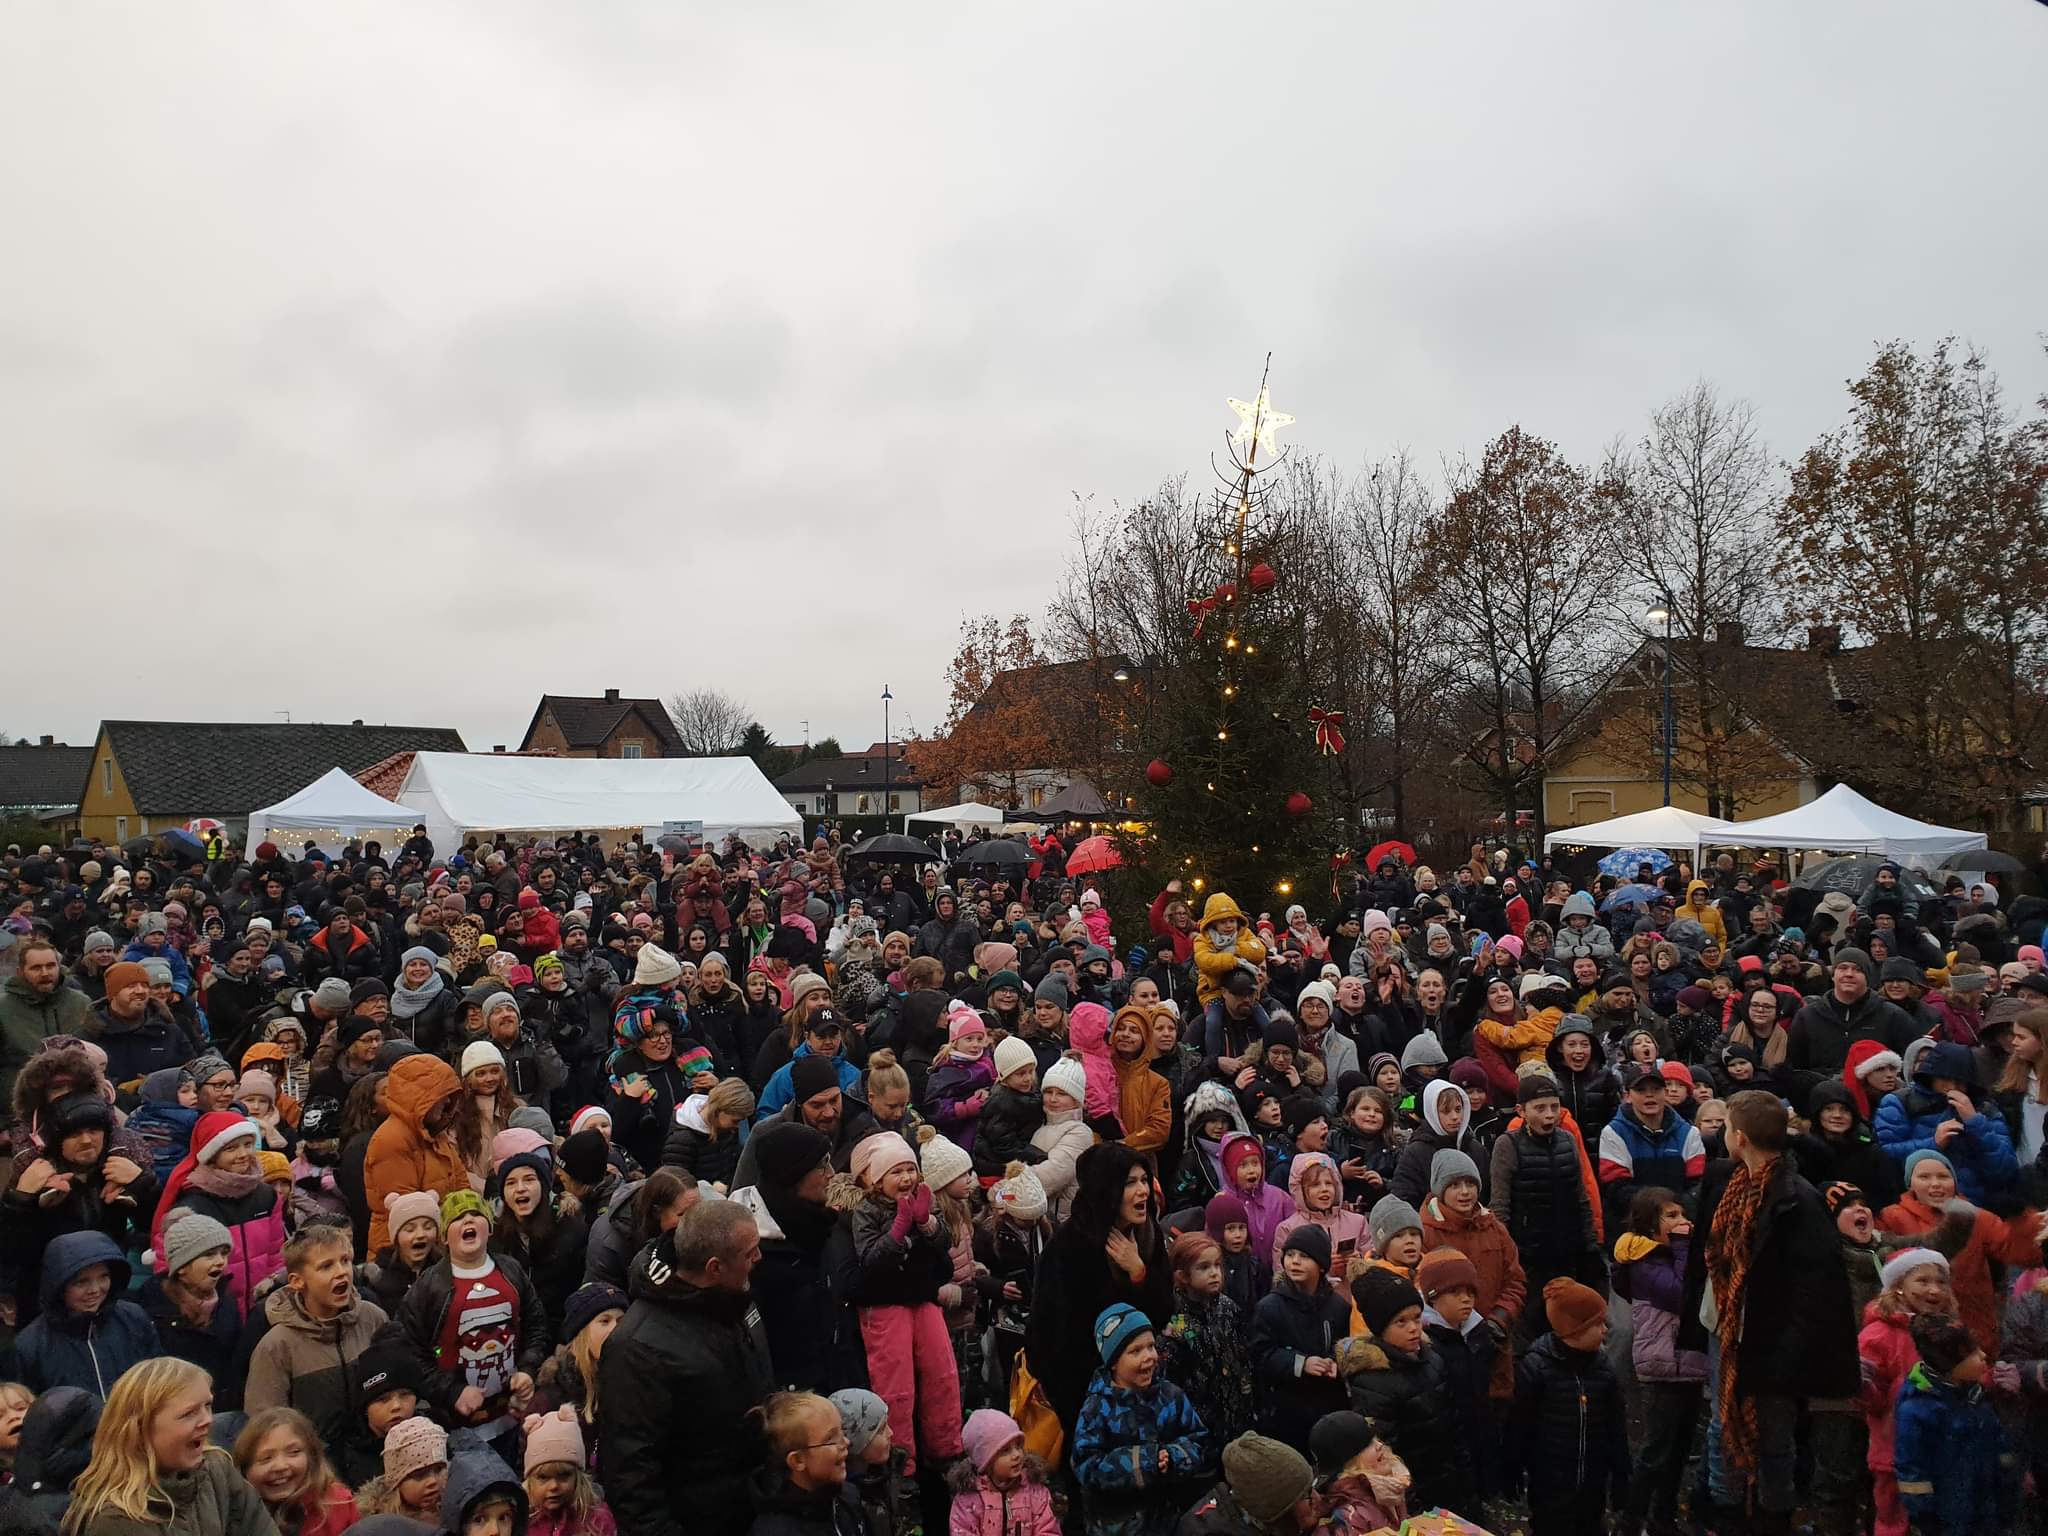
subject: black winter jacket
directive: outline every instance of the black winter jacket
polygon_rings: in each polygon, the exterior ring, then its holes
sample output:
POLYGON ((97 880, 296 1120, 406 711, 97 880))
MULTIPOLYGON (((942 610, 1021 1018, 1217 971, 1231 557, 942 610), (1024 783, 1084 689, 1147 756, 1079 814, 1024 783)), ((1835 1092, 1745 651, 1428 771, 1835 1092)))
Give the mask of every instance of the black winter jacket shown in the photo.
MULTIPOLYGON (((662 1145, 661 1166, 682 1169, 701 1182, 724 1185, 728 1190, 733 1188, 741 1150, 740 1138, 736 1130, 714 1140, 705 1129, 679 1118, 662 1145)), ((686 1103, 684 1115, 690 1111, 686 1103)))
POLYGON ((1524 1263, 1550 1273, 1573 1272, 1579 1258, 1598 1249, 1591 1196, 1583 1181, 1576 1148, 1569 1133, 1560 1126, 1546 1139, 1538 1139, 1525 1125, 1495 1142, 1491 1164, 1490 1209, 1507 1228, 1524 1263))
POLYGON ((796 1488, 779 1470, 757 1470, 749 1482, 754 1514, 749 1536, 870 1536, 868 1520, 853 1480, 808 1491, 796 1488))
MULTIPOLYGON (((454 1404, 466 1385, 461 1371, 443 1370, 437 1362, 441 1329, 458 1284, 446 1256, 420 1273, 393 1320, 405 1335, 421 1369, 425 1384, 424 1399, 453 1423, 454 1404)), ((515 1258, 493 1253, 493 1261, 520 1296, 516 1358, 517 1368, 530 1374, 538 1370, 549 1354, 550 1344, 545 1306, 522 1265, 515 1258)))
POLYGON ((1472 1449, 1466 1444, 1453 1402, 1446 1363, 1426 1340, 1419 1354, 1392 1349, 1370 1335, 1348 1339, 1339 1360, 1353 1409, 1378 1424, 1381 1434, 1409 1468, 1413 1480, 1409 1494, 1410 1508, 1425 1509, 1469 1504, 1473 1477, 1472 1449))
POLYGON ((599 1466, 607 1501, 622 1532, 651 1536, 744 1536, 753 1518, 748 1472, 764 1459, 751 1410, 763 1403, 775 1384, 761 1313, 749 1294, 695 1286, 675 1270, 672 1240, 664 1237, 635 1260, 629 1280, 630 1306, 607 1341, 598 1365, 604 1432, 599 1438, 599 1466))
POLYGON ((1309 1433, 1321 1417, 1346 1407, 1346 1391, 1340 1378, 1306 1375, 1302 1362, 1313 1357, 1335 1360, 1338 1344, 1348 1335, 1350 1303, 1323 1281, 1314 1293, 1304 1292, 1283 1276, 1253 1310, 1250 1345, 1260 1431, 1309 1455, 1309 1433))
POLYGON ((1515 1398, 1510 1423, 1510 1457, 1523 1476, 1530 1506, 1538 1511, 1569 1503, 1581 1489, 1608 1489, 1611 1501, 1620 1502, 1631 1474, 1624 1410, 1618 1382, 1604 1354, 1568 1349, 1553 1333, 1546 1333, 1517 1361, 1515 1398))

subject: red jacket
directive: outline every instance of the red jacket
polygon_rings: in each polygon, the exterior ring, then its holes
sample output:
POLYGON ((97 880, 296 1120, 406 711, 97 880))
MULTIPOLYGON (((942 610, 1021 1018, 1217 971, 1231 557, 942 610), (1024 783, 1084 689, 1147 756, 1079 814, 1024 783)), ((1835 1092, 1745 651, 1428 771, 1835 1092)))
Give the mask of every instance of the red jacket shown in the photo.
MULTIPOLYGON (((1990 1359, 1998 1358, 2000 1345, 1998 1310, 1989 1261, 2024 1267, 2039 1262, 2041 1248, 2037 1237, 2042 1213, 2030 1208, 2008 1222, 1979 1208, 1966 1246, 1950 1258, 1950 1281, 1962 1322, 1990 1359)), ((1886 1231, 1911 1236, 1931 1234, 1943 1219, 1943 1213, 1929 1208, 1909 1193, 1881 1213, 1880 1224, 1886 1231)))
MULTIPOLYGON (((1476 1307, 1482 1317, 1500 1323, 1511 1339, 1527 1298, 1526 1280, 1515 1243, 1506 1229, 1483 1204, 1472 1219, 1458 1217, 1433 1196, 1422 1206, 1424 1251, 1454 1247, 1473 1263, 1480 1279, 1476 1307)), ((1514 1394, 1514 1360, 1511 1346, 1496 1350, 1488 1396, 1504 1402, 1514 1394)))
POLYGON ((1151 904, 1148 915, 1150 932, 1155 938, 1171 946, 1175 965, 1185 966, 1193 959, 1193 933, 1174 928, 1165 918, 1165 910, 1173 901, 1186 899, 1163 889, 1151 904))

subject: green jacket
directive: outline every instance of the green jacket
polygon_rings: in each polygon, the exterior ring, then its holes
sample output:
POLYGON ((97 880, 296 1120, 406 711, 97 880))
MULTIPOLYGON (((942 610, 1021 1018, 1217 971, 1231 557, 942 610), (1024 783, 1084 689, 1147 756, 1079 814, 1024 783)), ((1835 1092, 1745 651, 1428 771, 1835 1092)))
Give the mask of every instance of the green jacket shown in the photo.
POLYGON ((51 995, 43 996, 20 975, 10 976, 0 988, 0 1113, 11 1113, 14 1080, 21 1068, 51 1034, 79 1033, 91 1008, 83 992, 62 983, 51 995))

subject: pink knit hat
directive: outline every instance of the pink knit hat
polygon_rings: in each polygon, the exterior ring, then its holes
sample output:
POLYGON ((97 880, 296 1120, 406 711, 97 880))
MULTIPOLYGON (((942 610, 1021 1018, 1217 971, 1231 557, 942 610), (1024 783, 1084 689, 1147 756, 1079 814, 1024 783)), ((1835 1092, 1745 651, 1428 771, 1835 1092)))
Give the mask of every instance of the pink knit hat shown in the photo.
POLYGON ((878 1132, 863 1139, 853 1150, 850 1169, 863 1185, 872 1186, 891 1169, 906 1163, 916 1166, 919 1162, 918 1156, 906 1139, 896 1132, 878 1132))
POLYGON ((498 1133, 491 1142, 491 1166, 495 1173, 507 1159, 525 1153, 538 1151, 551 1156, 553 1151, 547 1140, 537 1132, 519 1127, 513 1127, 498 1133))
POLYGON ((1009 1414, 992 1408, 980 1408, 969 1415, 962 1430, 964 1449, 976 1473, 984 1473, 994 1459, 1004 1448, 1023 1437, 1021 1427, 1009 1414))
POLYGON ((387 1225, 394 1237, 411 1219, 423 1217, 433 1222, 438 1240, 440 1225, 440 1198, 435 1192, 422 1190, 403 1193, 394 1192, 386 1195, 387 1225))
POLYGON ((949 1042, 960 1039, 963 1035, 979 1032, 986 1033, 987 1023, 979 1011, 964 1002, 956 1000, 950 1005, 947 1015, 949 1042))
POLYGON ((586 1448, 574 1407, 565 1405, 555 1413, 546 1416, 530 1415, 524 1420, 525 1442, 523 1472, 529 1477, 540 1467, 555 1463, 565 1463, 582 1470, 586 1462, 586 1448))
POLYGON ((387 1484, 394 1486, 412 1474, 449 1461, 447 1433, 428 1418, 416 1417, 396 1423, 386 1435, 383 1448, 383 1470, 387 1484))

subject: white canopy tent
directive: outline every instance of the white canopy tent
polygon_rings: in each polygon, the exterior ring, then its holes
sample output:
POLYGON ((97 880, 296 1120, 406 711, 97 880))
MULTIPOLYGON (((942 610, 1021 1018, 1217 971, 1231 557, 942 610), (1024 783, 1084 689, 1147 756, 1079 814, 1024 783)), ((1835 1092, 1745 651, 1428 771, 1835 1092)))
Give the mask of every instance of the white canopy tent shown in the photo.
POLYGON ((1547 833, 1544 844, 1546 850, 1561 846, 1593 847, 1619 849, 1642 847, 1666 850, 1689 850, 1696 854, 1701 844, 1731 840, 1723 836, 1734 824, 1675 807, 1666 806, 1582 826, 1547 833))
POLYGON ((1706 840, 1743 846, 1850 853, 1870 853, 1930 868, 1952 853, 1986 848, 1989 842, 1984 834, 1918 821, 1882 807, 1846 785, 1837 785, 1807 805, 1769 817, 1729 825, 1724 836, 1706 840))
POLYGON ((418 810, 438 850, 454 850, 468 832, 629 832, 649 839, 671 830, 700 830, 710 842, 731 834, 756 843, 783 835, 802 836, 802 819, 751 760, 743 757, 659 759, 598 759, 422 752, 415 756, 400 795, 418 810))
POLYGON ((275 805, 251 813, 245 845, 252 849, 264 841, 311 841, 323 845, 358 839, 376 839, 389 849, 403 842, 423 817, 406 805, 386 799, 360 783, 338 766, 275 805))
POLYGON ((904 817, 905 824, 923 822, 964 827, 1000 825, 1007 814, 999 808, 970 801, 951 806, 937 808, 911 813, 904 817))

